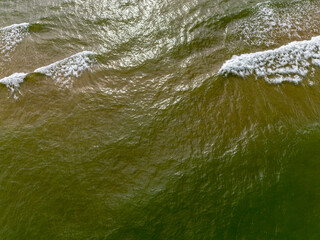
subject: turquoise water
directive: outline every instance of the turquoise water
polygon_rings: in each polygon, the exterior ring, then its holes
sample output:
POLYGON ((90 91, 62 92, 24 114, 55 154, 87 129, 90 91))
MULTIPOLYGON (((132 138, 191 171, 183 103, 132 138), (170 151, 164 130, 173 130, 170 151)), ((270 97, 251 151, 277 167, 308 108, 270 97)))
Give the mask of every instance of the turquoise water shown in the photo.
POLYGON ((318 239, 320 232, 319 176, 320 170, 320 114, 319 75, 320 59, 319 18, 320 6, 318 1, 237 1, 233 0, 143 1, 132 0, 122 1, 88 1, 74 0, 40 1, 5 0, 0 3, 0 239, 318 239))

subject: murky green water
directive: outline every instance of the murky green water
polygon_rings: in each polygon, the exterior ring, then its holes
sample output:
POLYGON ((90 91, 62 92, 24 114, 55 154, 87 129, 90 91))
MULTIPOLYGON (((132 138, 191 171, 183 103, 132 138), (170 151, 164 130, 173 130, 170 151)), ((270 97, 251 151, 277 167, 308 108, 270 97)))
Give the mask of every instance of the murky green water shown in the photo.
POLYGON ((320 5, 318 1, 180 0, 169 1, 151 0, 100 0, 96 1, 72 0, 1 0, 0 6, 0 239, 263 239, 318 239, 320 234, 320 38, 320 5))

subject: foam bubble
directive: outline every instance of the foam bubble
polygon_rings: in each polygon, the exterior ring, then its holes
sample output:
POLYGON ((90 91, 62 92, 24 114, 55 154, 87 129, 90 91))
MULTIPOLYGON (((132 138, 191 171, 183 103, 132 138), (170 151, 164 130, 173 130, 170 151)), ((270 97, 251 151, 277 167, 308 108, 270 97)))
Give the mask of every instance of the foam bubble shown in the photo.
POLYGON ((310 40, 292 42, 286 45, 276 49, 253 53, 243 54, 239 56, 235 55, 229 60, 225 62, 219 71, 219 74, 225 76, 232 75, 236 75, 244 78, 252 75, 263 78, 268 82, 273 83, 281 83, 285 81, 297 83, 301 82, 303 78, 307 76, 310 73, 314 72, 314 67, 320 67, 320 36, 313 38, 310 40))
POLYGON ((14 24, 0 29, 0 52, 2 55, 6 55, 10 52, 14 50, 17 44, 21 42, 23 39, 28 33, 29 28, 30 24, 28 23, 22 23, 20 24, 14 24))
POLYGON ((70 86, 72 83, 72 77, 79 77, 80 74, 89 69, 90 69, 95 60, 96 53, 88 51, 83 51, 67 58, 56 62, 44 67, 38 68, 34 72, 43 74, 50 77, 63 86, 70 86))

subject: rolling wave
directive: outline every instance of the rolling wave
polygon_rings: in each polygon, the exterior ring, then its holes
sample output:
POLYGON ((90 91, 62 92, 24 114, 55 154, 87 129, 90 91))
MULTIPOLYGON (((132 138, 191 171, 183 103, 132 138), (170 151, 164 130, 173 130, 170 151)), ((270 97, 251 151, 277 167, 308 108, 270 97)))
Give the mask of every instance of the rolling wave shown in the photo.
POLYGON ((297 83, 301 82, 303 78, 315 71, 315 67, 320 67, 320 36, 313 38, 310 40, 292 42, 277 49, 247 54, 243 54, 239 56, 235 55, 229 60, 225 62, 217 74, 225 76, 232 75, 240 76, 244 78, 253 75, 259 78, 263 78, 270 83, 281 83, 285 81, 297 83))
POLYGON ((20 24, 14 24, 0 29, 0 54, 6 56, 16 48, 17 44, 21 42, 28 34, 30 24, 28 23, 22 23, 20 24))
POLYGON ((87 51, 83 51, 69 57, 53 63, 49 65, 42 67, 38 68, 32 72, 28 73, 15 73, 7 77, 0 79, 0 83, 7 86, 13 93, 17 89, 27 76, 32 73, 39 73, 51 78, 56 81, 56 83, 63 87, 68 87, 72 85, 72 79, 78 77, 85 71, 90 69, 95 62, 95 58, 97 54, 94 52, 87 51))
POLYGON ((85 71, 90 69, 95 60, 96 52, 85 51, 78 53, 62 60, 58 61, 47 66, 41 67, 33 71, 36 73, 40 73, 52 78, 53 79, 62 86, 67 87, 72 85, 72 77, 78 77, 85 71))

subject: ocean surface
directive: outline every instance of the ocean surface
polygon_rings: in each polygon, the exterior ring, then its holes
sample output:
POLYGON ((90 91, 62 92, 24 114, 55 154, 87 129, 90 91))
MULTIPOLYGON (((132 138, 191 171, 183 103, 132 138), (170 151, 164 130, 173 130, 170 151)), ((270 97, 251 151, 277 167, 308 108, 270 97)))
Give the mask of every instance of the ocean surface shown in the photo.
POLYGON ((171 0, 0 0, 0 240, 32 240, 191 239, 253 239, 319 239, 320 233, 320 0, 171 0))

